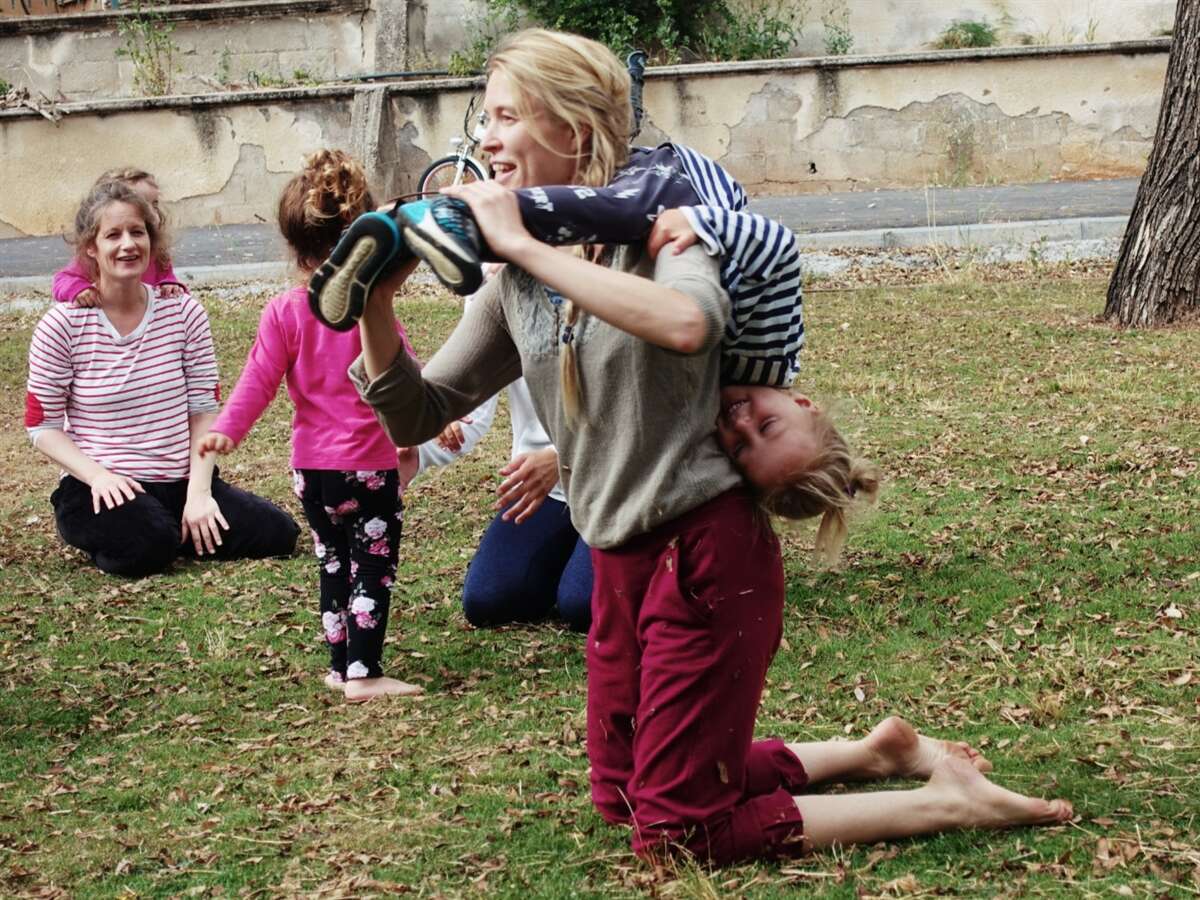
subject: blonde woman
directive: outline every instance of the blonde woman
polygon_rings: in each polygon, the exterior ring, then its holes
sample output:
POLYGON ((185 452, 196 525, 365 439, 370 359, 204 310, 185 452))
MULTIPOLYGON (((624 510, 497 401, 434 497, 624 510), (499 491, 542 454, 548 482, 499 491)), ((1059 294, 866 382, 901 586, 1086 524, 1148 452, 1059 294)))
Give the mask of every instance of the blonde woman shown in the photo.
POLYGON ((697 247, 651 259, 641 246, 565 253, 536 240, 524 229, 511 189, 549 184, 605 185, 625 157, 629 121, 628 76, 607 48, 577 36, 532 29, 506 39, 489 61, 485 106, 489 120, 482 146, 490 156, 497 179, 454 191, 467 202, 493 252, 514 264, 484 287, 448 341, 423 370, 408 357, 396 336, 390 299, 398 277, 376 287, 359 322, 364 354, 349 373, 397 445, 418 444, 522 374, 560 459, 560 472, 574 521, 594 553, 593 623, 588 639, 588 742, 594 804, 607 821, 632 826, 633 849, 645 856, 680 846, 716 864, 801 852, 805 847, 879 840, 952 828, 1062 822, 1072 814, 1069 803, 1028 798, 995 786, 981 774, 989 765, 967 745, 922 738, 902 719, 887 719, 861 741, 790 745, 753 739, 754 722, 767 669, 781 637, 784 582, 778 543, 713 432, 719 411, 720 340, 730 307, 714 260, 697 247), (812 797, 798 792, 815 782, 892 776, 928 779, 918 790, 812 797))

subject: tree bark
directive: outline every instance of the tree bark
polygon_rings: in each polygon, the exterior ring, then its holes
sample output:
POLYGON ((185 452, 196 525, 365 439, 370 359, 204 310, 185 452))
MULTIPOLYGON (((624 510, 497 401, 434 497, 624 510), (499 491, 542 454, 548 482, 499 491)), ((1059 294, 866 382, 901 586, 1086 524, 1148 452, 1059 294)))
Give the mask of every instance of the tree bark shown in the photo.
POLYGON ((1137 195, 1110 283, 1104 317, 1110 321, 1128 327, 1162 325, 1200 312, 1200 0, 1178 0, 1174 31, 1154 144, 1137 195))

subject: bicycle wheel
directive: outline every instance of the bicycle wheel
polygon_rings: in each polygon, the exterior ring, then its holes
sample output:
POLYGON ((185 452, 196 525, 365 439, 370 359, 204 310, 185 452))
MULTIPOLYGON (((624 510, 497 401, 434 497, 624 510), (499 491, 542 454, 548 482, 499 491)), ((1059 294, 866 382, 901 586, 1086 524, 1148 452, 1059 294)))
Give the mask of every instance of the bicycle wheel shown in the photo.
POLYGON ((423 172, 418 183, 420 192, 437 192, 440 188, 459 183, 467 183, 486 179, 486 174, 479 163, 470 157, 464 158, 461 181, 457 177, 459 159, 458 155, 450 155, 433 161, 423 172))

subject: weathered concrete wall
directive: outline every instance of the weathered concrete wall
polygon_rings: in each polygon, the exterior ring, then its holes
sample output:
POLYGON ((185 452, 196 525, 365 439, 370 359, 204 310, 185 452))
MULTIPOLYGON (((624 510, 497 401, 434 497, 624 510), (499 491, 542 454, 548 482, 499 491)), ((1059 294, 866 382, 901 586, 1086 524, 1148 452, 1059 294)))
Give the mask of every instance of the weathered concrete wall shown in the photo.
MULTIPOLYGON (((407 0, 268 0, 255 3, 226 3, 172 8, 162 21, 174 28, 169 38, 175 44, 173 93, 208 92, 221 89, 223 84, 256 81, 265 85, 294 81, 300 73, 318 81, 379 71, 395 71, 406 67, 407 0)), ((36 20, 7 20, 0 23, 0 79, 54 99, 82 100, 135 96, 134 66, 129 58, 117 56, 126 43, 119 33, 119 23, 130 19, 132 13, 115 11, 36 20)))
POLYGON ((408 37, 411 67, 415 69, 444 69, 452 52, 463 49, 479 28, 486 13, 486 0, 408 0, 408 37))
MULTIPOLYGON (((651 70, 645 96, 649 118, 641 140, 648 143, 671 136, 719 159, 752 190, 813 190, 1030 181, 1139 174, 1151 147, 1167 57, 1167 41, 1133 45, 898 56, 864 60, 803 60, 651 70)), ((121 163, 137 164, 160 176, 167 210, 175 222, 186 225, 272 220, 278 190, 306 153, 322 146, 344 146, 366 162, 378 194, 389 196, 411 190, 425 164, 446 152, 449 139, 460 132, 464 108, 478 83, 461 80, 355 87, 346 86, 146 101, 114 101, 68 106, 56 125, 28 111, 0 111, 0 151, 12 183, 46 188, 0 192, 0 237, 54 233, 67 225, 78 200, 99 170, 121 163)))
POLYGON ((814 190, 942 184, 968 184, 1137 175, 1143 170, 1153 136, 1166 65, 1166 53, 1055 51, 1044 49, 950 53, 934 63, 935 54, 880 58, 875 62, 794 60, 747 73, 716 76, 722 67, 681 67, 655 70, 644 95, 650 123, 642 137, 681 137, 718 159, 750 185, 766 190, 775 185, 814 190))
POLYGON ((397 91, 386 87, 336 87, 134 102, 114 101, 76 105, 57 124, 16 112, 0 112, 0 152, 9 173, 9 189, 0 192, 0 238, 56 233, 68 228, 79 200, 102 170, 117 165, 134 165, 156 174, 163 190, 162 204, 172 224, 186 226, 273 221, 279 192, 308 153, 323 147, 343 147, 367 162, 373 187, 380 196, 390 197, 415 190, 417 178, 432 159, 447 152, 450 137, 458 133, 472 91, 453 81, 449 90, 435 92, 426 81, 414 90, 397 91), (29 190, 13 190, 14 185, 29 185, 29 190))
MULTIPOLYGON (((175 92, 188 93, 219 89, 221 81, 245 83, 253 73, 268 80, 292 80, 298 71, 320 79, 413 69, 444 68, 451 53, 466 46, 486 16, 486 0, 254 0, 250 2, 180 5, 162 12, 175 28, 172 38, 178 47, 175 92)), ((985 20, 998 27, 1004 43, 1062 44, 1146 39, 1172 27, 1175 0, 824 0, 809 0, 803 35, 791 52, 798 57, 820 56, 826 51, 823 17, 845 10, 855 55, 923 50, 954 20, 985 20)), ((49 97, 79 100, 134 96, 132 63, 115 55, 122 45, 117 23, 133 14, 127 10, 65 16, 0 19, 0 79, 49 97)), ((761 6, 763 0, 732 0, 737 4, 761 6)), ((797 0, 780 0, 781 7, 795 7, 797 0)))

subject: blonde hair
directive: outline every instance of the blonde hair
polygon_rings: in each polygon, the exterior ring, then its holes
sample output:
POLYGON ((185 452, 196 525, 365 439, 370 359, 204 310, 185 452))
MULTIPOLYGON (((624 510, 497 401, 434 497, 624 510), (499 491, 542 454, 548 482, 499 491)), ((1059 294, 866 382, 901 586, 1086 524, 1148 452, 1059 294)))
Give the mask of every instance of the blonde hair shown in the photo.
MULTIPOLYGON (((544 29, 525 29, 504 39, 488 60, 486 70, 489 77, 499 71, 507 77, 515 94, 516 112, 529 125, 532 136, 542 147, 554 152, 535 125, 542 114, 570 129, 575 151, 575 183, 594 187, 608 184, 628 157, 628 139, 631 132, 630 78, 627 70, 608 47, 582 36, 544 29)), ((569 425, 579 420, 582 404, 582 390, 573 335, 582 328, 583 312, 565 297, 563 339, 559 344, 560 380, 564 411, 569 425)), ((596 258, 595 248, 579 248, 579 254, 596 258)))
POLYGON ((329 255, 346 227, 360 215, 376 207, 368 186, 365 171, 360 163, 344 151, 336 149, 323 149, 304 157, 304 167, 284 186, 278 205, 277 218, 281 233, 295 256, 297 264, 304 272, 311 272, 329 255))
MULTIPOLYGON (((122 182, 132 187, 142 182, 149 182, 156 189, 160 189, 156 177, 147 171, 131 166, 111 168, 102 173, 94 183, 93 187, 112 181, 122 182)), ((168 249, 170 244, 167 217, 156 202, 151 205, 152 212, 158 217, 157 229, 160 240, 159 248, 154 253, 155 262, 163 269, 169 269, 173 263, 168 249)))
POLYGON ((785 518, 798 520, 821 516, 815 540, 815 553, 819 561, 833 567, 839 560, 848 535, 847 515, 855 507, 874 504, 877 500, 882 476, 878 467, 854 454, 826 411, 814 408, 812 412, 814 425, 814 439, 820 450, 803 465, 785 476, 778 487, 764 492, 760 500, 766 511, 785 518))
POLYGON ((95 243, 99 229, 101 216, 106 208, 114 203, 125 203, 135 207, 142 218, 150 240, 151 254, 157 258, 166 252, 165 237, 155 219, 154 211, 149 203, 128 182, 121 180, 97 181, 83 199, 77 211, 72 233, 67 240, 74 245, 76 259, 88 274, 91 281, 96 282, 99 273, 96 261, 87 255, 87 248, 95 243))

